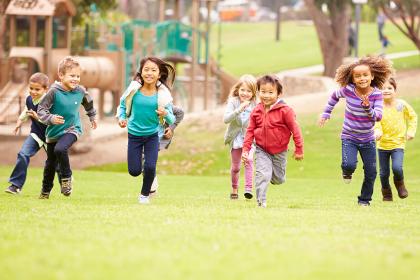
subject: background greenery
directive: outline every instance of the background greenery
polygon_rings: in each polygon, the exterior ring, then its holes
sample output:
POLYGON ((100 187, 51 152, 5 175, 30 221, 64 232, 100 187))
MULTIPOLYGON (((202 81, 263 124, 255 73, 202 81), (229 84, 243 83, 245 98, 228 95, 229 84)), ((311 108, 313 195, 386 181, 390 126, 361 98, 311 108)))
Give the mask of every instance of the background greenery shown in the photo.
MULTIPOLYGON (((311 21, 288 21, 281 24, 281 42, 274 41, 275 29, 274 23, 223 23, 221 27, 221 44, 219 49, 218 43, 218 24, 213 25, 211 33, 211 48, 213 57, 217 58, 219 51, 221 67, 228 72, 237 76, 247 73, 258 75, 265 73, 274 73, 284 70, 322 64, 322 60, 316 32, 311 21)), ((360 43, 359 55, 376 54, 381 53, 381 45, 378 36, 376 23, 362 23, 360 27, 360 43)), ((392 53, 416 49, 413 43, 409 40, 394 26, 388 22, 384 29, 384 34, 389 38, 391 45, 387 48, 387 53, 392 53)), ((417 55, 417 59, 407 59, 411 63, 404 68, 420 68, 420 60, 417 55)))

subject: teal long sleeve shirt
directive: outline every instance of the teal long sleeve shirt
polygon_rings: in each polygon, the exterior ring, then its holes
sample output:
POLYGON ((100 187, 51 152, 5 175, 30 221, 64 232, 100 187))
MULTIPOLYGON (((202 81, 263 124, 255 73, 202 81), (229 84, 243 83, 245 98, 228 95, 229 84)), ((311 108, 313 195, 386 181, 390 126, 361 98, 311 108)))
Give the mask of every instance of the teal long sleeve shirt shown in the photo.
MULTIPOLYGON (((130 115, 128 119, 128 132, 133 135, 138 136, 146 136, 151 135, 159 131, 159 117, 156 112, 158 108, 158 95, 156 94, 149 96, 143 95, 140 90, 135 93, 132 102, 132 110, 130 115)), ((172 105, 167 105, 165 108, 168 114, 163 119, 169 124, 173 124, 175 120, 175 117, 172 109, 172 105)), ((120 115, 120 119, 125 119, 125 100, 122 100, 120 104, 120 112, 124 112, 120 115)))

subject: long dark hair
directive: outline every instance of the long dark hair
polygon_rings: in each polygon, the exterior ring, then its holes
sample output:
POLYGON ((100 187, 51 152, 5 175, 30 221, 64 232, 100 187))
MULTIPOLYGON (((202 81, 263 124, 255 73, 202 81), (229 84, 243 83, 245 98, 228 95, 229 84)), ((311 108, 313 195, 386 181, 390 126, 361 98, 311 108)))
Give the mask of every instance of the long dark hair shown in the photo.
POLYGON ((150 61, 154 63, 158 66, 160 76, 158 80, 168 88, 172 88, 175 78, 175 70, 173 66, 166 62, 158 58, 153 56, 143 58, 140 62, 140 65, 136 73, 133 78, 133 81, 137 81, 143 84, 144 84, 144 80, 141 76, 142 70, 144 66, 147 61, 150 61))

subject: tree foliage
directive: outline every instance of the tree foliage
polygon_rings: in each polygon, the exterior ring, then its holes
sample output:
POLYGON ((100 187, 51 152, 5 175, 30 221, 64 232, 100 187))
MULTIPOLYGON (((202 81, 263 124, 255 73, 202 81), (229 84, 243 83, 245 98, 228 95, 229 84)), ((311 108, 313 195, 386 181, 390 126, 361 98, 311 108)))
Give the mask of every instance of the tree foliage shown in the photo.
POLYGON ((93 5, 96 6, 97 12, 102 13, 100 14, 105 14, 107 11, 115 9, 117 6, 117 1, 115 0, 72 0, 75 5, 77 9, 77 13, 73 20, 74 20, 74 24, 76 25, 80 24, 83 18, 83 17, 87 17, 92 12, 91 8, 93 5))
POLYGON ((406 36, 416 45, 417 49, 420 49, 420 0, 394 0, 392 5, 390 1, 380 0, 373 0, 371 4, 376 8, 382 10, 388 19, 406 36))

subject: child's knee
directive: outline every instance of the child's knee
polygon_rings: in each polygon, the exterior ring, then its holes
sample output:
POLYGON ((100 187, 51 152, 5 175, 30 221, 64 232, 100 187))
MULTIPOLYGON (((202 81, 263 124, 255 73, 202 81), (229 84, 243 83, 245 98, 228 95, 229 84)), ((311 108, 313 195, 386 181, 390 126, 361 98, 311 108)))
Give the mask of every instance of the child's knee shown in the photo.
POLYGON ((357 166, 357 164, 356 163, 344 162, 343 161, 342 166, 343 171, 344 171, 352 173, 354 172, 357 166))
POLYGON ((280 177, 278 178, 272 178, 271 180, 271 184, 275 185, 279 185, 285 183, 286 179, 285 177, 280 177))
POLYGON ((131 176, 135 177, 139 176, 142 172, 142 169, 140 168, 133 168, 128 167, 128 171, 131 176))

